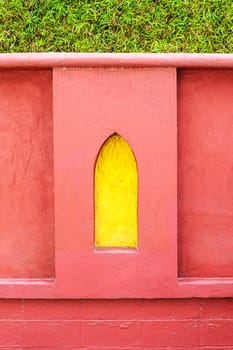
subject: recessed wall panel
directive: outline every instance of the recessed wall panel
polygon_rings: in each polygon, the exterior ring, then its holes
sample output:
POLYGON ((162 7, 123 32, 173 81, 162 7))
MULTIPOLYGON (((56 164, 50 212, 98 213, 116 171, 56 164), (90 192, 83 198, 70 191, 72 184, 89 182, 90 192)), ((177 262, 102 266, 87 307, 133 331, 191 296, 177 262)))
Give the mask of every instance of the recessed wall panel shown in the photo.
POLYGON ((54 229, 53 198, 53 151, 52 118, 52 75, 50 71, 6 71, 0 73, 0 278, 31 278, 50 277, 54 275, 54 229))
POLYGON ((196 277, 233 277, 233 70, 211 70, 182 70, 178 72, 178 177, 179 233, 179 276, 196 277))

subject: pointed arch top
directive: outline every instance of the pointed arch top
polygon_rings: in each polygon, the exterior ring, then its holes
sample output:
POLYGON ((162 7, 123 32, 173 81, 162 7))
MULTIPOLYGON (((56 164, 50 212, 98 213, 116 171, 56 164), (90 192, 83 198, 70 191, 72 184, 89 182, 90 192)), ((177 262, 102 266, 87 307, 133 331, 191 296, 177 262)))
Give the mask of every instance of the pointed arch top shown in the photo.
POLYGON ((100 150, 97 159, 95 169, 95 246, 100 248, 129 247, 136 248, 138 241, 137 206, 138 198, 138 174, 136 160, 135 156, 129 144, 123 137, 116 133, 114 133, 105 141, 100 150))

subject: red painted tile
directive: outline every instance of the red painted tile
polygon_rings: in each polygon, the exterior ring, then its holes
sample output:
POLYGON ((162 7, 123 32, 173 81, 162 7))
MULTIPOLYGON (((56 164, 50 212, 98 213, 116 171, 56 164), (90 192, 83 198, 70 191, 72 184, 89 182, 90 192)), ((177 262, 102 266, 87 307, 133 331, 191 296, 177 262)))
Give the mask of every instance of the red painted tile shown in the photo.
POLYGON ((23 318, 23 311, 22 300, 13 300, 15 299, 9 300, 11 299, 6 300, 2 299, 1 301, 0 299, 0 319, 15 319, 22 320, 23 318))
MULTIPOLYGON (((166 347, 160 347, 154 346, 156 347, 152 346, 154 347, 143 347, 143 350, 200 350, 200 348, 198 347, 192 347, 194 346, 188 347, 182 347, 184 346, 180 347, 173 346, 171 347, 172 346, 166 347)), ((217 350, 219 349, 214 349, 217 350)))
POLYGON ((199 318, 200 314, 200 299, 186 299, 176 300, 171 299, 167 300, 166 299, 162 300, 144 300, 144 319, 165 319, 169 318, 176 319, 182 318, 183 319, 188 319, 199 318))
POLYGON ((117 347, 122 346, 129 347, 140 346, 142 343, 142 326, 140 322, 134 321, 84 321, 81 323, 82 341, 82 346, 95 346, 95 348, 99 346, 108 347, 117 347))
POLYGON ((13 348, 22 346, 22 322, 18 321, 0 321, 0 346, 3 347, 13 348))
POLYGON ((116 319, 121 320, 128 319, 126 320, 142 319, 142 300, 87 300, 81 302, 81 319, 88 319, 92 320, 97 319, 109 319, 107 320, 116 319))
POLYGON ((209 346, 224 346, 224 345, 233 347, 233 321, 231 320, 214 320, 212 321, 202 321, 201 333, 200 340, 200 344, 204 346, 204 345, 209 346))
MULTIPOLYGON (((113 346, 103 346, 99 347, 93 346, 89 347, 83 347, 79 349, 76 348, 76 349, 69 348, 69 350, 140 350, 145 349, 141 347, 129 346, 130 347, 125 346, 121 347, 123 346, 111 347, 113 346)), ((163 348, 162 350, 167 350, 163 348)), ((150 350, 152 350, 151 347, 150 350)), ((182 350, 184 350, 183 348, 182 350)))
POLYGON ((177 321, 143 321, 143 342, 144 346, 152 346, 156 347, 163 346, 187 346, 185 347, 195 346, 199 345, 199 329, 197 321, 177 321))
POLYGON ((52 347, 69 347, 80 346, 80 321, 25 321, 23 327, 23 346, 26 347, 52 347))
POLYGON ((24 320, 55 320, 59 319, 68 320, 76 320, 80 319, 80 301, 72 300, 24 300, 24 320))
MULTIPOLYGON (((89 347, 66 347, 67 350, 142 350, 142 347, 129 347, 125 346, 121 347, 111 347, 113 346, 107 347, 99 347, 93 346, 89 347)), ((26 350, 64 350, 64 349, 64 348, 57 347, 53 348, 44 348, 27 347, 26 350)), ((166 350, 164 348, 160 350, 166 350)), ((1 348, 0 348, 1 350, 3 349, 1 348)), ((9 350, 9 349, 10 348, 6 349, 9 350)), ((152 348, 149 349, 152 350, 152 348)), ((171 350, 171 348, 168 349, 171 350)), ((181 349, 184 350, 184 348, 181 349)), ((16 349, 18 350, 18 348, 16 349)), ((157 350, 157 348, 155 349, 157 350)))
POLYGON ((224 299, 203 299, 202 306, 202 318, 206 318, 206 319, 210 318, 214 318, 221 319, 221 318, 226 319, 233 319, 233 299, 231 298, 228 298, 224 299))
POLYGON ((232 350, 232 346, 228 347, 230 346, 221 346, 219 347, 220 346, 215 347, 217 346, 211 347, 206 346, 202 347, 202 346, 198 349, 203 350, 232 350))

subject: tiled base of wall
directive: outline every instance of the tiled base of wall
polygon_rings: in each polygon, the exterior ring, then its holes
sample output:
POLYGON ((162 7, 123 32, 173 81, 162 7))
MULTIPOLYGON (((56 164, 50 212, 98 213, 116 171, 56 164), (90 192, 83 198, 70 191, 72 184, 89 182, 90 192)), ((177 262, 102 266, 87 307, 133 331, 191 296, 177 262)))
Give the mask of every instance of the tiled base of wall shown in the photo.
POLYGON ((185 299, 181 300, 99 300, 0 300, 0 349, 56 349, 85 350, 89 349, 96 350, 118 350, 137 350, 141 349, 154 350, 182 349, 195 350, 199 349, 218 350, 233 349, 233 299, 185 299))

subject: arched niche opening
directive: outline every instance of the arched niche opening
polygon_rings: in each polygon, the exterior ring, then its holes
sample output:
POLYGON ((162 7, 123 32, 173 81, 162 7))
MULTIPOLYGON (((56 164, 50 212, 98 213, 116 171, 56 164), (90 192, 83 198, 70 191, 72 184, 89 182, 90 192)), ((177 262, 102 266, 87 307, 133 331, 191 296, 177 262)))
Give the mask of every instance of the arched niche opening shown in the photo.
POLYGON ((138 243, 138 217, 137 213, 138 193, 138 174, 136 160, 133 152, 130 146, 123 137, 115 133, 108 138, 104 143, 101 148, 98 155, 95 167, 95 182, 94 186, 95 208, 95 246, 98 248, 136 248, 138 243))

